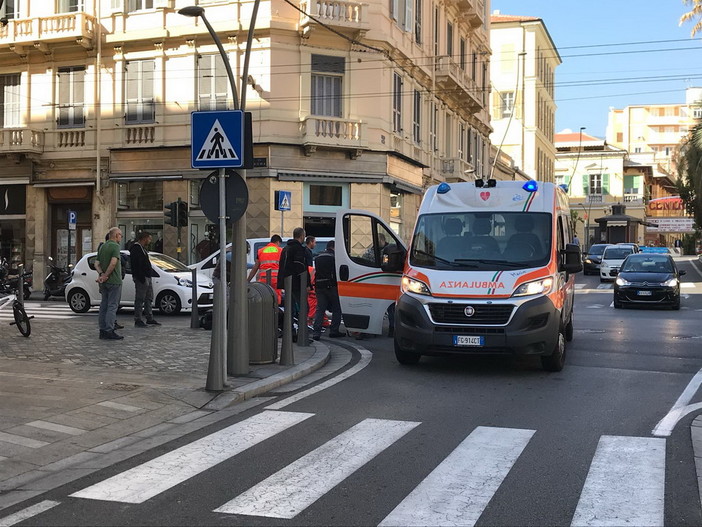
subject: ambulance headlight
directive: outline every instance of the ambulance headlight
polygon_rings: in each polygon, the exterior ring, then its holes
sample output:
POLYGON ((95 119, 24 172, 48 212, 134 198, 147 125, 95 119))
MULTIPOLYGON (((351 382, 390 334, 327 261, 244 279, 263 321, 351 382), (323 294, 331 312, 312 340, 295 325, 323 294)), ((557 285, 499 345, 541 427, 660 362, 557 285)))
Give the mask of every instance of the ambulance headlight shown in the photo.
POLYGON ((519 286, 512 296, 516 297, 542 294, 546 294, 550 293, 553 287, 554 281, 553 277, 548 277, 538 280, 525 283, 519 286))
POLYGON ((413 293, 423 295, 431 296, 431 293, 428 287, 424 282, 405 276, 402 279, 401 291, 404 293, 413 293))

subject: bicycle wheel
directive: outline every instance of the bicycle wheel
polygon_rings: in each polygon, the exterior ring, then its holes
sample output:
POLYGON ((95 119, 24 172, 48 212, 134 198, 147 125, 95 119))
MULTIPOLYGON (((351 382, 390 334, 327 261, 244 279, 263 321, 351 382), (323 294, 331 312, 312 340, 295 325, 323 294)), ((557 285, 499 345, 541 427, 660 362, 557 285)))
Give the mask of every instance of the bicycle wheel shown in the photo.
POLYGON ((24 337, 29 337, 31 333, 31 327, 30 322, 25 310, 18 302, 13 303, 13 312, 15 324, 20 332, 24 337))

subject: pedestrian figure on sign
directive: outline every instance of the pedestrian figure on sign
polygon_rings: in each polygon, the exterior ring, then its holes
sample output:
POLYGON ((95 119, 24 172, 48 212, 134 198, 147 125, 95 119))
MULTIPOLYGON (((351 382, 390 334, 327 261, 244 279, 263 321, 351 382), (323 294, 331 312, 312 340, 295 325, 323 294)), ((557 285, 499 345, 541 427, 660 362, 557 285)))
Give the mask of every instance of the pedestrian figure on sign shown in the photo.
POLYGON ((226 153, 222 145, 223 139, 224 141, 224 136, 220 133, 218 128, 214 128, 215 133, 213 135, 211 141, 213 145, 208 153, 208 158, 216 158, 225 157, 226 153))

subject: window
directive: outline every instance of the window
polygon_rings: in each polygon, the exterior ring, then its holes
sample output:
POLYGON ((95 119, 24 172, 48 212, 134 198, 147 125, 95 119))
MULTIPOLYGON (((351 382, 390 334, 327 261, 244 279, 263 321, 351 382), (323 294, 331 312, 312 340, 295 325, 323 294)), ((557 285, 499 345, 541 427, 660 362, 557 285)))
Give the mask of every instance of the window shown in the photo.
POLYGON ((402 79, 399 73, 394 73, 393 80, 393 132, 398 133, 402 133, 402 79))
POLYGON ((464 38, 461 38, 459 44, 459 64, 461 69, 465 71, 466 69, 466 42, 464 38))
POLYGON ((79 12, 84 10, 83 0, 59 0, 57 7, 57 13, 79 12))
POLYGON ((446 52, 450 59, 453 59, 453 24, 447 21, 446 46, 446 52))
POLYGON ((315 181, 303 183, 303 209, 307 215, 332 215, 340 208, 350 208, 350 184, 346 183, 334 183, 322 181, 315 181))
POLYGON ((85 67, 69 67, 58 69, 58 114, 57 125, 61 128, 72 128, 85 126, 84 103, 84 93, 85 71, 85 67))
POLYGON ((0 18, 12 19, 19 18, 19 0, 5 0, 0 7, 0 18))
POLYGON ((418 45, 422 43, 422 0, 416 0, 415 5, 415 10, 414 33, 415 41, 418 45))
POLYGON ((309 204, 316 206, 327 206, 342 207, 342 187, 333 185, 325 185, 309 184, 309 204))
POLYGON ((459 127, 458 146, 458 150, 457 154, 459 159, 463 159, 464 154, 465 150, 465 127, 464 123, 460 123, 459 127))
POLYGON ((438 121, 438 107, 436 102, 432 102, 431 106, 430 115, 430 122, 429 143, 430 147, 434 152, 438 151, 437 129, 438 121))
POLYGON ((618 132, 616 135, 616 140, 618 143, 622 143, 623 141, 623 134, 622 132, 618 132))
POLYGON ((435 6, 433 14, 433 31, 434 35, 433 36, 434 56, 438 57, 440 52, 439 51, 439 8, 435 6))
POLYGON ((701 119, 702 117, 702 108, 698 107, 694 108, 693 108, 692 112, 693 118, 697 119, 701 119))
POLYGON ((344 225, 346 250, 351 260, 358 264, 373 267, 380 267, 384 255, 383 250, 386 246, 396 244, 395 236, 381 224, 369 216, 357 215, 344 216, 344 225))
POLYGON ((212 55, 198 56, 198 102, 200 111, 217 110, 227 110, 228 83, 228 78, 222 57, 218 54, 212 55))
POLYGON ((128 0, 128 11, 130 12, 139 10, 150 9, 154 9, 154 0, 128 0))
POLYGON ((2 113, 0 116, 3 119, 0 125, 4 128, 20 127, 20 74, 9 74, 7 75, 0 75, 0 105, 2 108, 2 113))
POLYGON ((421 144, 421 117, 422 101, 421 94, 419 90, 414 90, 413 103, 413 139, 416 144, 421 144))
POLYGON ((163 181, 130 181, 132 182, 118 183, 118 210, 144 211, 161 211, 163 208, 163 181))
POLYGON ((511 91, 509 92, 500 92, 501 106, 501 115, 503 118, 510 117, 514 108, 514 103, 515 93, 511 91))
POLYGON ((154 80, 155 60, 142 60, 140 61, 132 61, 126 63, 126 117, 125 121, 127 124, 150 123, 155 121, 154 80))
POLYGON ((390 0, 390 12, 391 16, 397 23, 397 25, 406 31, 410 31, 412 29, 412 25, 415 20, 413 16, 413 8, 416 0, 390 0))
POLYGON ((602 174, 591 174, 589 177, 589 194, 600 195, 602 194, 602 174))
POLYGON ((342 82, 345 65, 345 61, 343 57, 337 57, 312 54, 311 100, 311 113, 315 115, 335 117, 342 117, 342 82))

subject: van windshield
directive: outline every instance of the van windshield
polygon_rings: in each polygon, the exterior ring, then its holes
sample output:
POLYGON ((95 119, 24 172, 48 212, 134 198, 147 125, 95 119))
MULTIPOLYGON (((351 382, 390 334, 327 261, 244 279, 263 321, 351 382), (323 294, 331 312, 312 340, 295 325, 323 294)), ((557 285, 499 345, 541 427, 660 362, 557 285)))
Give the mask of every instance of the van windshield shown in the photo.
POLYGON ((413 237, 410 258, 410 264, 417 267, 436 269, 460 269, 483 270, 521 269, 546 265, 550 258, 552 222, 552 216, 547 213, 521 212, 473 212, 425 214, 419 217, 413 237))

